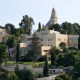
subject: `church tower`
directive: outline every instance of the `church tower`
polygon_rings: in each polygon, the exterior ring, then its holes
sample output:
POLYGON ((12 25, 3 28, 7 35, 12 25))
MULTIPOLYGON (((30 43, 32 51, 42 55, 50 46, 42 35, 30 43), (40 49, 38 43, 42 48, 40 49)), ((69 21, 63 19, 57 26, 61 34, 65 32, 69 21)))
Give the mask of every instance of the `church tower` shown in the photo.
POLYGON ((57 18, 55 9, 53 7, 52 11, 50 21, 50 25, 56 24, 57 22, 57 18))
POLYGON ((48 27, 52 25, 57 24, 57 17, 56 13, 55 8, 52 8, 52 11, 50 19, 46 25, 48 27))

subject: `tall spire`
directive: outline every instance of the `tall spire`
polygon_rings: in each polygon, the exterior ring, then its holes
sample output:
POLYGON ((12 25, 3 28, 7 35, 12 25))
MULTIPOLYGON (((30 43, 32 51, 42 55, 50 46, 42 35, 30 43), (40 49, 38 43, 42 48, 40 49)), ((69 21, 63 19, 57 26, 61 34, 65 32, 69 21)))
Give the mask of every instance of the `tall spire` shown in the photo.
POLYGON ((48 25, 48 27, 52 25, 57 24, 57 19, 56 12, 54 6, 53 6, 51 15, 50 19, 46 25, 47 27, 48 25))
POLYGON ((50 25, 56 24, 57 22, 57 18, 55 8, 53 6, 52 11, 50 21, 50 25))

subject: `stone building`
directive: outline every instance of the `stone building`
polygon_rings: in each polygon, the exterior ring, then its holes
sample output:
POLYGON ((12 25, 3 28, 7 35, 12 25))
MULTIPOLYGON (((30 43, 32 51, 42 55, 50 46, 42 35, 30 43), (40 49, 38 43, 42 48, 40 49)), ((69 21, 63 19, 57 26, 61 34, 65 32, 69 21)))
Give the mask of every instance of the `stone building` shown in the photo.
POLYGON ((59 32, 52 30, 46 30, 44 31, 36 32, 35 34, 39 37, 40 41, 41 49, 42 55, 45 55, 45 50, 48 50, 52 47, 57 46, 55 47, 59 48, 59 44, 62 42, 65 42, 67 47, 68 45, 68 35, 62 34, 59 33, 59 32))
MULTIPOLYGON (((65 42, 67 48, 68 47, 74 47, 78 48, 78 41, 79 35, 73 35, 61 34, 60 32, 52 30, 49 30, 45 29, 47 30, 42 30, 39 32, 35 32, 35 33, 39 38, 41 49, 41 54, 44 55, 45 55, 45 51, 48 51, 52 48, 50 47, 54 47, 54 46, 58 48, 59 48, 59 44, 62 42, 65 42)), ((31 46, 31 40, 32 36, 25 35, 25 36, 22 41, 22 43, 20 43, 20 49, 21 47, 20 51, 21 49, 21 54, 22 56, 28 53, 27 52, 29 49, 30 44, 31 46)), ((57 17, 56 12, 54 7, 52 10, 52 11, 50 19, 46 25, 48 27, 52 25, 57 24, 57 17)))
MULTIPOLYGON (((45 55, 45 52, 46 50, 49 51, 51 49, 51 47, 54 47, 54 46, 58 48, 60 48, 59 45, 61 42, 65 42, 66 45, 66 47, 75 47, 78 48, 78 38, 79 38, 79 35, 66 35, 66 34, 61 34, 60 32, 57 31, 54 31, 54 30, 44 30, 45 31, 35 32, 35 34, 39 37, 40 45, 41 46, 41 53, 42 55, 45 55)), ((27 53, 27 51, 29 49, 29 46, 31 44, 31 38, 32 36, 26 36, 26 38, 22 41, 22 43, 20 43, 22 45, 20 46, 22 50, 21 52, 22 52, 22 54, 24 54, 27 53), (22 46, 22 47, 21 46, 22 46)))

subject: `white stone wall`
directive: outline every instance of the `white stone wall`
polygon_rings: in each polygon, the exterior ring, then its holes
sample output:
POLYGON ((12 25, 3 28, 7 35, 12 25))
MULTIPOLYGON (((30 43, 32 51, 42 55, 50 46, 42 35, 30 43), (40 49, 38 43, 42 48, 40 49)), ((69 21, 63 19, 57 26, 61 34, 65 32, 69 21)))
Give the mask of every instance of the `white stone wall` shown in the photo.
POLYGON ((78 48, 78 41, 79 35, 69 35, 68 38, 68 46, 70 47, 74 47, 78 48))

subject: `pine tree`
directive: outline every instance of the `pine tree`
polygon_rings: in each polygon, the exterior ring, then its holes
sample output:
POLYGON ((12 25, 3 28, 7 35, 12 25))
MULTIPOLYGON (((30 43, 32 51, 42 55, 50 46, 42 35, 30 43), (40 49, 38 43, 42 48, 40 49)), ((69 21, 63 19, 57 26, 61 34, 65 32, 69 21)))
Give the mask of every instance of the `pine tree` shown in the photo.
POLYGON ((19 60, 20 54, 19 47, 19 43, 17 43, 16 50, 16 64, 19 60))

